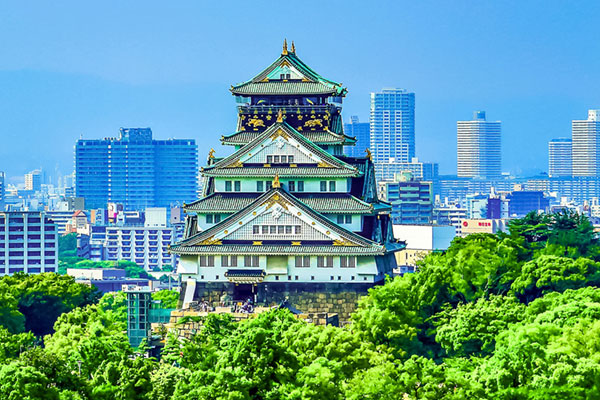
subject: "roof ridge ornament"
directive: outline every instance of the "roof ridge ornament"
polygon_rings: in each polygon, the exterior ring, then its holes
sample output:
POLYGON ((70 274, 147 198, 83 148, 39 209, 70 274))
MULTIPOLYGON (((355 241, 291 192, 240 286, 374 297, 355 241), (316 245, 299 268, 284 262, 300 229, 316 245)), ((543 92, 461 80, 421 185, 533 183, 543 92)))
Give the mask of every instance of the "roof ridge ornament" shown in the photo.
POLYGON ((293 54, 295 54, 296 50, 295 48, 295 44, 293 40, 292 39, 291 48, 290 52, 293 54))
POLYGON ((283 46, 282 55, 288 55, 287 40, 288 39, 284 38, 283 46))
POLYGON ((279 179, 279 175, 277 174, 276 174, 273 180, 272 185, 273 188, 281 188, 281 184, 279 179))
POLYGON ((277 123, 281 123, 285 122, 283 120, 283 112, 281 108, 278 112, 276 121, 277 123))

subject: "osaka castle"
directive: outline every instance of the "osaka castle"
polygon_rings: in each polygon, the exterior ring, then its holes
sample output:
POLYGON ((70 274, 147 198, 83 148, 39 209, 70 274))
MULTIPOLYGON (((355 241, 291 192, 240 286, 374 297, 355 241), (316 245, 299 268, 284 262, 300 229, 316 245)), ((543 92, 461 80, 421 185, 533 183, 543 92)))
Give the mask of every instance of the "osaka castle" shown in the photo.
POLYGON ((222 144, 235 148, 231 155, 219 159, 211 149, 206 166, 201 171, 204 181, 202 198, 184 206, 187 215, 183 240, 170 248, 181 257, 178 268, 184 287, 182 294, 184 308, 192 301, 206 301, 215 306, 227 299, 238 301, 252 299, 259 304, 272 305, 286 300, 301 311, 348 313, 341 309, 343 304, 354 302, 371 287, 382 282, 396 266, 394 253, 405 246, 393 238, 389 204, 378 200, 373 163, 369 153, 362 157, 344 157, 343 147, 355 144, 355 139, 344 134, 341 112, 342 101, 348 91, 341 84, 324 78, 298 58, 293 42, 289 50, 285 42, 280 57, 253 78, 230 89, 237 102, 237 131, 221 137, 222 144))

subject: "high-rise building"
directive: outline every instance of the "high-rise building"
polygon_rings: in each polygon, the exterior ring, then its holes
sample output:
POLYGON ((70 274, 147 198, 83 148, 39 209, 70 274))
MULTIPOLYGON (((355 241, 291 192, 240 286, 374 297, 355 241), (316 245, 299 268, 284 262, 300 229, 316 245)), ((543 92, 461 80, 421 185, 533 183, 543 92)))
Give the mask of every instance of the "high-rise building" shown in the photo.
POLYGON ((5 173, 1 171, 0 172, 0 211, 4 211, 5 203, 5 173))
POLYGON ((258 304, 273 304, 285 299, 303 312, 308 306, 317 313, 326 310, 337 313, 342 321, 348 318, 359 296, 372 286, 383 281, 396 265, 393 253, 405 247, 393 238, 389 204, 378 202, 374 178, 374 168, 370 157, 345 157, 342 148, 354 141, 342 132, 341 104, 347 90, 340 84, 322 77, 297 57, 294 46, 289 51, 285 44, 281 56, 253 78, 230 89, 238 105, 238 131, 222 138, 222 143, 236 146, 236 152, 218 160, 210 153, 207 167, 202 170, 205 180, 203 198, 184 206, 187 214, 183 240, 171 247, 171 252, 181 255, 178 269, 185 287, 182 296, 184 306, 202 298, 216 306, 224 294, 228 294, 237 302, 253 298, 258 304))
POLYGON ((346 155, 356 157, 364 157, 366 153, 366 149, 370 148, 370 123, 360 122, 358 116, 350 116, 350 123, 344 124, 344 133, 348 136, 356 138, 356 144, 353 146, 345 146, 344 149, 346 155))
POLYGON ((370 149, 375 163, 388 163, 392 162, 409 163, 415 156, 415 94, 402 89, 384 89, 378 93, 371 93, 370 126, 370 149))
POLYGON ((472 121, 457 121, 457 175, 461 177, 491 179, 498 179, 501 175, 501 121, 486 121, 486 116, 485 111, 475 111, 472 121))
POLYGON ((375 164, 375 174, 377 182, 384 181, 389 181, 394 180, 395 175, 407 172, 411 173, 414 179, 431 181, 436 180, 439 174, 439 165, 436 163, 427 163, 419 161, 419 159, 414 157, 411 162, 403 163, 396 162, 388 163, 379 163, 375 164))
POLYGON ((548 144, 549 166, 548 171, 549 177, 559 177, 572 176, 572 140, 565 138, 560 138, 556 139, 552 139, 548 144))
POLYGON ((572 175, 578 177, 593 177, 600 176, 600 110, 588 110, 588 120, 572 120, 572 175))
POLYGON ((27 174, 26 173, 24 178, 25 184, 25 190, 32 191, 39 191, 41 188, 42 179, 41 172, 40 170, 34 170, 27 174))
POLYGON ((402 175, 398 180, 393 182, 385 181, 379 182, 379 190, 380 198, 392 204, 392 209, 391 216, 393 224, 429 224, 432 220, 433 203, 432 182, 413 180, 410 173, 402 175))
POLYGON ((44 212, 0 212, 0 275, 11 275, 18 272, 30 273, 57 272, 58 264, 58 238, 57 227, 52 221, 48 219, 44 212))
POLYGON ((197 169, 198 163, 197 146, 194 140, 184 139, 153 140, 151 130, 147 128, 121 128, 119 137, 96 140, 78 140, 75 147, 76 196, 85 198, 86 206, 90 208, 104 208, 108 202, 122 203, 127 210, 138 210, 150 207, 167 207, 174 203, 180 203, 195 199, 197 194, 197 169))

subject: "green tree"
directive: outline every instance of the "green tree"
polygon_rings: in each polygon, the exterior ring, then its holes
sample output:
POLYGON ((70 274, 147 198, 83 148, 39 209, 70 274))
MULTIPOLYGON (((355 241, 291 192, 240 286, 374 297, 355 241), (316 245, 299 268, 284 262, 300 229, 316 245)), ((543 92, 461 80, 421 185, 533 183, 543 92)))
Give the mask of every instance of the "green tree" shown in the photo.
POLYGON ((19 361, 14 361, 8 364, 0 365, 0 398, 7 400, 20 400, 24 399, 31 400, 59 400, 59 391, 45 375, 35 368, 24 364, 19 361))
POLYGON ((160 291, 152 293, 152 299, 155 301, 160 301, 160 308, 173 309, 177 308, 178 303, 179 299, 179 293, 173 290, 160 290, 160 291))
POLYGON ((526 307, 518 302, 514 296, 499 296, 493 295, 488 299, 480 298, 475 302, 460 304, 455 308, 448 306, 433 317, 435 328, 435 339, 444 349, 448 355, 464 357, 474 355, 490 355, 494 350, 496 336, 508 328, 510 324, 522 321, 526 307))

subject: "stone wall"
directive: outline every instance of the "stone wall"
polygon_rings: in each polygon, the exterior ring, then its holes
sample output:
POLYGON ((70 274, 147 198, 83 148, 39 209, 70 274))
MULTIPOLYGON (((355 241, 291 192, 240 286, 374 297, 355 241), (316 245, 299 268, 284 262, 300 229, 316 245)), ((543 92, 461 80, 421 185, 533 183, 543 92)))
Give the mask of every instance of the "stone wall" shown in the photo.
MULTIPOLYGON (((274 283, 270 282, 258 284, 256 288, 257 305, 272 306, 281 304, 286 298, 290 305, 305 314, 338 314, 339 322, 343 323, 349 321, 350 315, 356 309, 358 301, 374 285, 370 284, 315 283, 294 283, 290 282, 274 283)), ((194 300, 199 302, 205 300, 213 307, 221 306, 221 299, 225 293, 232 299, 234 293, 235 283, 215 283, 197 282, 194 300)), ((185 287, 181 294, 185 293, 185 287)))

